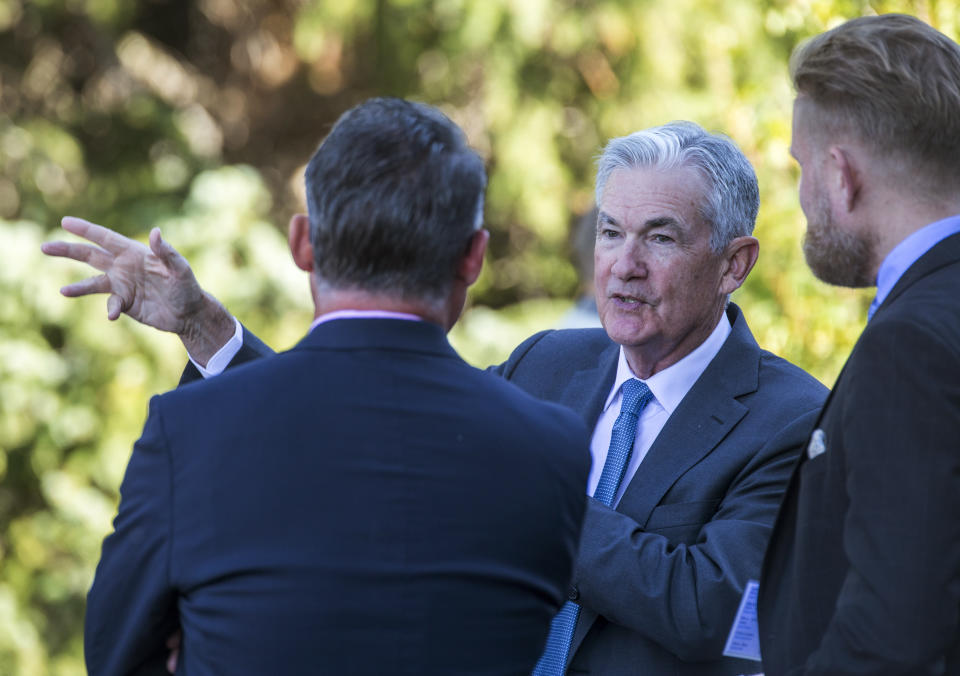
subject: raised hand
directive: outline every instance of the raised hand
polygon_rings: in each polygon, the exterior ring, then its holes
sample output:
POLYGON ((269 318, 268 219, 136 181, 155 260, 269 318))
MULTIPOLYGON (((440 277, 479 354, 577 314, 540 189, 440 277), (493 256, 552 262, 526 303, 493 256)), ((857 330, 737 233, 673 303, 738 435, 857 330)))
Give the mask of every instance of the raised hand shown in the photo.
POLYGON ((234 321, 222 305, 200 287, 186 259, 161 237, 159 228, 154 228, 149 235, 149 247, 102 226, 75 217, 66 217, 61 221, 64 229, 87 240, 93 244, 58 241, 44 243, 41 250, 47 255, 68 258, 86 263, 102 273, 63 287, 60 291, 66 297, 76 297, 101 293, 107 294, 107 318, 114 321, 123 313, 148 326, 178 334, 192 357, 203 365, 234 334, 234 321))
POLYGON ((116 320, 123 312, 142 323, 164 331, 182 333, 188 317, 200 309, 204 293, 197 282, 188 263, 170 244, 163 240, 158 227, 151 230, 148 247, 109 229, 78 218, 66 217, 62 220, 62 228, 93 243, 48 242, 42 245, 43 253, 84 262, 103 273, 63 287, 60 292, 69 298, 99 293, 109 294, 107 305, 107 319, 116 320))

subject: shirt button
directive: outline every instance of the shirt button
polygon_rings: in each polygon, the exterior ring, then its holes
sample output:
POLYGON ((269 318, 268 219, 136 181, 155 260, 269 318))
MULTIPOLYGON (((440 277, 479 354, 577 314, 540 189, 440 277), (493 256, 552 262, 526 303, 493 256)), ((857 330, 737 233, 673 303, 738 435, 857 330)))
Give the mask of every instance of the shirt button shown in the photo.
POLYGON ((577 601, 580 595, 578 589, 574 586, 569 587, 567 592, 567 596, 570 601, 577 601))

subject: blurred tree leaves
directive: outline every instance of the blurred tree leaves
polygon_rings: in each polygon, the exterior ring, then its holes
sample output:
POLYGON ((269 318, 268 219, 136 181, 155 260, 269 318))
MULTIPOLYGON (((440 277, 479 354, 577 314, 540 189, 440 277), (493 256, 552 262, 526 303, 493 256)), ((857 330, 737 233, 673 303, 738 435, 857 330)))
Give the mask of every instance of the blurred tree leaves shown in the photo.
POLYGON ((173 386, 184 359, 177 339, 137 327, 126 318, 108 325, 102 299, 66 301, 55 290, 85 273, 65 262, 44 259, 38 249, 65 213, 83 216, 140 237, 154 224, 191 260, 202 283, 271 344, 286 348, 299 338, 310 315, 307 282, 288 261, 283 232, 290 214, 302 208, 301 168, 333 121, 346 108, 372 95, 406 96, 438 105, 462 127, 489 164, 487 223, 493 234, 488 264, 452 340, 478 365, 500 360, 523 336, 557 322, 579 285, 568 255, 568 224, 592 204, 593 158, 607 138, 674 119, 691 119, 732 136, 755 164, 761 183, 760 262, 737 297, 761 343, 831 383, 862 325, 869 294, 825 288, 806 271, 798 244, 804 225, 796 200, 797 172, 788 155, 791 98, 785 63, 798 41, 850 17, 871 12, 910 11, 957 39, 960 21, 956 0, 727 0, 340 0, 333 2, 274 0, 0 0, 0 370, 0 674, 82 674, 82 602, 115 507, 116 491, 150 395, 173 386))

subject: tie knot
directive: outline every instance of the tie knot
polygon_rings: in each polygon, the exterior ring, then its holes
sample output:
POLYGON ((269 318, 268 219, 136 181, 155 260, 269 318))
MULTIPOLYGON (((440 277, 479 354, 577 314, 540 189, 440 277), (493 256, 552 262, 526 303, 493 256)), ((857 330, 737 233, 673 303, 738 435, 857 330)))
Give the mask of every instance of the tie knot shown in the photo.
POLYGON ((623 383, 622 388, 622 399, 621 412, 629 412, 637 415, 652 398, 652 394, 648 386, 638 379, 632 378, 623 383))

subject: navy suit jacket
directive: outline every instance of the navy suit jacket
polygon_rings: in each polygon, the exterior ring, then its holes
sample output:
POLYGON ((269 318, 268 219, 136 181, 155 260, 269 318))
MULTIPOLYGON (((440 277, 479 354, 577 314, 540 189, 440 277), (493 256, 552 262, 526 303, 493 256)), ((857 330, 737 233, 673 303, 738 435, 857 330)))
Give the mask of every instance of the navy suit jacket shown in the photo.
POLYGON ((923 676, 960 674, 960 233, 938 243, 907 270, 872 317, 855 346, 816 425, 813 458, 804 452, 793 474, 766 557, 759 599, 761 644, 767 676, 822 675, 923 676))
POLYGON ((566 409, 537 400, 497 378, 468 366, 452 351, 441 328, 430 323, 377 319, 340 319, 320 325, 290 351, 240 366, 210 381, 190 384, 152 399, 143 435, 135 446, 122 486, 114 533, 107 537, 88 602, 85 647, 90 674, 126 674, 161 650, 170 629, 179 621, 184 634, 178 673, 199 674, 528 674, 542 649, 550 620, 565 596, 583 513, 589 461, 584 423, 566 409))
MULTIPOLYGON (((759 577, 763 553, 790 471, 828 391, 804 371, 759 348, 737 306, 727 307, 733 330, 721 349, 663 427, 615 510, 589 499, 569 597, 583 607, 572 644, 568 673, 601 675, 734 674, 756 672, 758 663, 720 657, 746 581, 759 577)), ((548 331, 527 339, 497 371, 536 397, 570 406, 592 429, 614 382, 619 349, 600 329, 548 331)))

